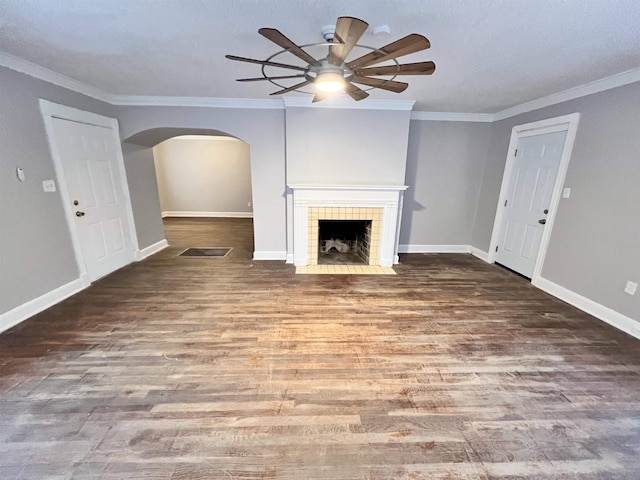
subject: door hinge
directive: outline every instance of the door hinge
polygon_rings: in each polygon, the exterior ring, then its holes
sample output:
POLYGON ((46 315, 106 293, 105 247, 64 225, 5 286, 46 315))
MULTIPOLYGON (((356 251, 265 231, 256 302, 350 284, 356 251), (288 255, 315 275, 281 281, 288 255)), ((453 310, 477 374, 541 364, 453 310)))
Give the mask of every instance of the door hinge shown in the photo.
POLYGON ((514 157, 517 156, 518 150, 516 147, 514 154, 514 157))
POLYGON ((495 247, 495 252, 498 252, 498 246, 495 247))

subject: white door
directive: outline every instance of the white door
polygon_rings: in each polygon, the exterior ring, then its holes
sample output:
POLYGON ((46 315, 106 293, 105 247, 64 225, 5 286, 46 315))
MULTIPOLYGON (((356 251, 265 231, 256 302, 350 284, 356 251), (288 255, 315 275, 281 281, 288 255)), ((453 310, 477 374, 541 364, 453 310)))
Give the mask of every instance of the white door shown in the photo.
POLYGON ((83 258, 89 279, 93 281, 134 261, 134 248, 132 240, 122 180, 118 166, 118 145, 110 128, 71 121, 58 118, 52 118, 56 149, 61 161, 69 200, 75 213, 74 219, 83 258))
POLYGON ((495 261, 529 278, 532 277, 539 251, 542 235, 550 205, 567 132, 563 131, 529 135, 518 138, 515 160, 509 183, 505 208, 502 221, 495 261))

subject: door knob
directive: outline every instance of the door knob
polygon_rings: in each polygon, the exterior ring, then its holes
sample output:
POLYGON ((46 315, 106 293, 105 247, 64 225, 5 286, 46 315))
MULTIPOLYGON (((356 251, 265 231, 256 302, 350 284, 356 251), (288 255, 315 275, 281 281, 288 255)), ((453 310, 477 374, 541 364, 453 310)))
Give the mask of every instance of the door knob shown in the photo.
POLYGON ((546 219, 542 219, 538 220, 539 223, 543 225, 546 224, 546 219))
POLYGON ((76 211, 75 214, 77 217, 81 217, 85 215, 85 212, 80 211, 76 211))

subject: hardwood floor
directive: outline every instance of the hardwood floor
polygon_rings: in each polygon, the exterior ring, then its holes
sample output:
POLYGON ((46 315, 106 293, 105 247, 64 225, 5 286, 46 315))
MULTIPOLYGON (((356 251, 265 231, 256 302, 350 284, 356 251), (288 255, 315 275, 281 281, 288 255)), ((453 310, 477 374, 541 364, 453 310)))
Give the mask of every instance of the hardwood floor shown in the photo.
POLYGON ((640 479, 640 342, 545 294, 514 274, 465 254, 403 255, 395 276, 295 275, 293 266, 278 262, 251 262, 252 241, 250 220, 166 220, 166 233, 171 247, 140 263, 133 264, 95 283, 92 287, 0 335, 0 479, 288 479, 640 479), (186 247, 235 247, 225 258, 192 258, 176 256, 186 247))

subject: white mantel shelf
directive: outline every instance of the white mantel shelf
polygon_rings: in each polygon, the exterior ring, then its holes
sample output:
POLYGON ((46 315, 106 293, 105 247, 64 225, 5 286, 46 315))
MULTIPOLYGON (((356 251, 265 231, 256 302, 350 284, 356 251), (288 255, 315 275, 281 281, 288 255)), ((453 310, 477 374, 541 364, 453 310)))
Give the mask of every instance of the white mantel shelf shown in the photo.
POLYGON ((306 184, 295 184, 287 186, 292 190, 336 190, 359 191, 403 191, 409 187, 405 185, 329 185, 306 184))
POLYGON ((389 267, 398 262, 398 242, 402 207, 404 191, 409 187, 405 185, 331 185, 309 184, 292 184, 287 186, 290 190, 288 203, 293 209, 292 224, 288 228, 288 237, 291 241, 292 249, 288 251, 288 258, 297 266, 308 266, 309 260, 308 211, 310 207, 340 207, 379 208, 383 209, 380 239, 379 259, 378 265, 382 267, 389 267))

